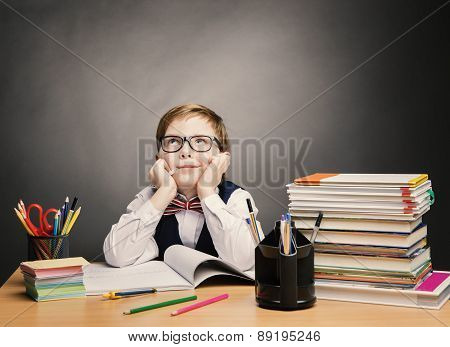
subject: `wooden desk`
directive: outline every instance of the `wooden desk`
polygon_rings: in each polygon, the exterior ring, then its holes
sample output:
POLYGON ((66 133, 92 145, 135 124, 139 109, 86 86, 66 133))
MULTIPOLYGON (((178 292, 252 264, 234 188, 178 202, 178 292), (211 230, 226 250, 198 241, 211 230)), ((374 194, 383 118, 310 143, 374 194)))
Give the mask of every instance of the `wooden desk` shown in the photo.
POLYGON ((254 295, 254 286, 243 281, 227 278, 213 278, 206 282, 195 290, 190 291, 164 292, 145 296, 112 301, 103 299, 99 296, 49 302, 35 302, 25 294, 22 276, 18 269, 0 289, 0 326, 206 326, 273 326, 294 327, 317 326, 450 326, 450 306, 447 302, 440 311, 387 306, 320 300, 310 309, 290 312, 266 310, 257 307, 254 295), (229 293, 230 299, 172 318, 169 313, 175 309, 189 304, 182 304, 127 316, 122 315, 123 311, 157 302, 194 294, 201 300, 224 293, 229 293))

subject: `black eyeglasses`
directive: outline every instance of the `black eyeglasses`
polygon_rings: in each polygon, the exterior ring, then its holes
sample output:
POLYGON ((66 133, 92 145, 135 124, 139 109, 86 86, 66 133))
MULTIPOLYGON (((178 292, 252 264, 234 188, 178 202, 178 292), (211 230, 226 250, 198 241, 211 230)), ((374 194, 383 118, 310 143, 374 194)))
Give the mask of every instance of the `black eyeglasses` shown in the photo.
POLYGON ((212 146, 215 141, 221 151, 221 144, 219 140, 215 137, 204 135, 197 135, 195 136, 186 137, 174 136, 164 136, 159 139, 160 145, 164 152, 172 153, 180 150, 183 146, 185 141, 187 141, 189 145, 194 151, 199 152, 205 152, 209 151, 212 147, 212 146))

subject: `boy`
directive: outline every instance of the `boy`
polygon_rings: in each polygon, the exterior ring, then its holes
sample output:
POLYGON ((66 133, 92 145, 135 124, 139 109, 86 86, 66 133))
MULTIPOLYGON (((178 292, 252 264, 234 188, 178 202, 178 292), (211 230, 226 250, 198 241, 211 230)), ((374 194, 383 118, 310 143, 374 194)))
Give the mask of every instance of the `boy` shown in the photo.
POLYGON ((111 229, 104 242, 104 252, 106 260, 110 265, 118 267, 140 264, 156 258, 161 260, 167 248, 175 244, 181 244, 228 261, 244 271, 254 268, 254 244, 245 219, 249 215, 246 199, 250 197, 256 215, 258 211, 250 194, 233 183, 222 179, 230 163, 229 142, 227 132, 221 117, 205 106, 194 104, 187 104, 172 108, 160 120, 156 135, 158 146, 157 160, 148 173, 152 185, 143 189, 127 207, 127 211, 111 229))

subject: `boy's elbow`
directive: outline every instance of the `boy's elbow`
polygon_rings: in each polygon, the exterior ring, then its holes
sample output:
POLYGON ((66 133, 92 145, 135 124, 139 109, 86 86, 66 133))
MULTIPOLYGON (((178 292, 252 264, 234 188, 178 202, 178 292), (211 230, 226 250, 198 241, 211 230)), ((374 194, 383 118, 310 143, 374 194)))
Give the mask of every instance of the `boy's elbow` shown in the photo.
POLYGON ((132 265, 137 265, 157 258, 159 253, 157 245, 154 239, 150 240, 150 244, 143 250, 142 255, 141 252, 133 248, 125 247, 115 247, 109 243, 107 238, 104 243, 104 251, 105 261, 111 266, 119 268, 132 265))
POLYGON ((108 238, 106 238, 104 243, 103 248, 105 260, 108 265, 115 267, 123 267, 129 265, 131 264, 127 262, 126 262, 124 258, 119 255, 116 248, 109 245, 108 238))
POLYGON ((126 264, 117 257, 110 254, 110 252, 106 253, 105 254, 105 259, 107 264, 114 267, 118 267, 118 268, 126 266, 128 264, 126 264))
POLYGON ((250 254, 245 254, 240 257, 237 262, 238 264, 239 269, 244 272, 247 271, 254 269, 255 263, 255 258, 253 253, 248 253, 250 254))

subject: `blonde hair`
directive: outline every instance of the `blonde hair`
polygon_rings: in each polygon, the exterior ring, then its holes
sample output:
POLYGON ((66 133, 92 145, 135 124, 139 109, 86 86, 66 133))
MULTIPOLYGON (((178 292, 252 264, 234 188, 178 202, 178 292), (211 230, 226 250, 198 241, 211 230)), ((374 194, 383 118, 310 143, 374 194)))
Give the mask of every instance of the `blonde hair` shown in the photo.
POLYGON ((158 152, 160 148, 160 139, 164 136, 169 126, 174 120, 194 116, 200 116, 210 123, 214 130, 220 143, 220 152, 229 151, 229 140, 226 128, 222 118, 210 109, 202 105, 196 104, 182 104, 174 107, 165 113, 163 117, 160 119, 156 133, 157 147, 158 145, 158 152))

